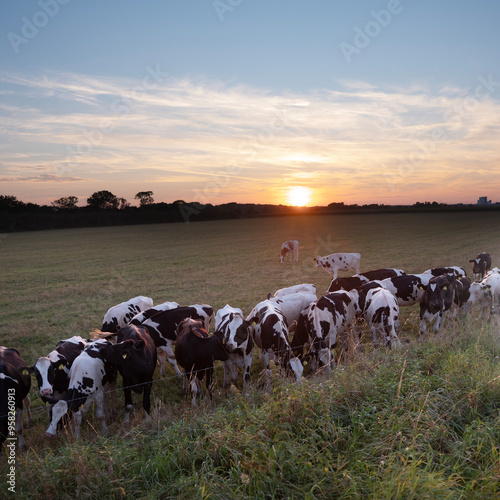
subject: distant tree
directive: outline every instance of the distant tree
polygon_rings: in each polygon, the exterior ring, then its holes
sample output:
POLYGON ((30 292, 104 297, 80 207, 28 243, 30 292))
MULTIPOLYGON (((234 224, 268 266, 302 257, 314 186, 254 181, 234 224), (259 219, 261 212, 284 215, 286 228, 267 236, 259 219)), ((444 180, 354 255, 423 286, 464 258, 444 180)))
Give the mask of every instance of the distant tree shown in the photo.
POLYGON ((87 204, 89 207, 101 209, 117 209, 120 205, 120 201, 115 195, 110 192, 106 190, 102 190, 94 193, 87 199, 87 204))
POLYGON ((0 195, 0 209, 13 209, 20 208, 24 206, 24 203, 18 200, 15 196, 11 195, 0 195))
POLYGON ((126 208, 130 207, 130 203, 124 198, 118 198, 119 205, 118 206, 119 209, 122 210, 126 208))
POLYGON ((144 192, 139 192, 135 195, 134 199, 139 200, 141 208, 143 206, 150 205, 154 203, 153 195, 153 191, 142 191, 144 192))
POLYGON ((78 201, 78 198, 75 196, 69 196, 67 197, 63 197, 59 199, 52 202, 52 206, 57 210, 64 210, 75 209, 78 201))

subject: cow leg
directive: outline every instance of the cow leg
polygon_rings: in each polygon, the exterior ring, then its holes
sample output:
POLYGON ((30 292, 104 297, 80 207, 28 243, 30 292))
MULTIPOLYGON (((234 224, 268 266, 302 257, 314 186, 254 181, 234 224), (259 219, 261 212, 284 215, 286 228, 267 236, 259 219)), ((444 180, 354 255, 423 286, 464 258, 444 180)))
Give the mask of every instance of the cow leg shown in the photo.
POLYGON ((197 376, 192 373, 191 372, 191 377, 190 382, 192 397, 191 404, 193 408, 196 407, 196 398, 198 391, 198 380, 197 376))
POLYGON ((207 389, 210 399, 212 399, 213 379, 213 374, 214 368, 212 367, 214 366, 210 367, 205 370, 206 374, 206 378, 205 381, 207 389))
POLYGON ((129 423, 130 413, 133 408, 132 399, 131 389, 129 388, 124 388, 125 406, 125 412, 124 423, 129 423))
POLYGON ((150 422, 150 412, 151 400, 150 398, 152 386, 152 382, 150 383, 149 383, 144 386, 143 403, 143 409, 145 410, 146 414, 146 419, 145 417, 146 422, 150 422))
POLYGON ((261 359, 263 363, 265 368, 266 386, 266 390, 270 390, 271 386, 272 372, 270 368, 270 356, 268 351, 266 350, 261 349, 261 359))
POLYGON ((244 367, 243 378, 244 384, 248 384, 250 380, 250 373, 252 361, 252 355, 251 353, 249 354, 245 354, 244 357, 244 367))
MULTIPOLYGON (((104 395, 104 391, 100 390, 96 392, 95 400, 97 406, 96 411, 96 415, 98 419, 99 419, 101 423, 102 431, 103 436, 107 436, 106 416, 105 408, 104 395)), ((84 410, 86 411, 88 407, 84 410)), ((85 404, 84 407, 85 409, 85 404)))
POLYGON ((173 352, 171 343, 169 343, 165 346, 160 347, 164 352, 166 356, 168 361, 172 366, 179 377, 182 378, 183 375, 178 366, 176 362, 175 354, 173 352))
POLYGON ((330 375, 332 371, 332 366, 334 366, 335 362, 331 351, 329 347, 324 347, 318 351, 318 357, 320 366, 324 366, 324 370, 327 375, 330 375))
POLYGON ((30 399, 28 394, 23 400, 23 404, 26 410, 27 414, 27 423, 26 427, 29 428, 33 426, 33 422, 30 405, 30 399))
POLYGON ((15 423, 15 429, 18 439, 18 445, 19 449, 23 450, 27 447, 26 446, 23 436, 23 421, 22 417, 23 413, 23 408, 21 405, 21 408, 17 408, 16 410, 15 423))
POLYGON ((165 374, 165 354, 164 350, 160 347, 161 348, 157 348, 157 361, 160 367, 160 375, 162 378, 165 374))
POLYGON ((66 401, 61 400, 52 407, 52 419, 50 424, 46 432, 46 436, 52 438, 56 437, 57 433, 57 426, 62 417, 66 414, 68 410, 68 406, 66 401))
POLYGON ((228 360, 223 362, 224 376, 224 380, 223 384, 224 388, 226 388, 236 381, 236 376, 232 360, 230 359, 228 360))
POLYGON ((303 371, 303 366, 301 362, 298 358, 294 357, 293 356, 290 360, 290 365, 292 369, 295 374, 296 380, 299 384, 301 382, 301 378, 303 371))

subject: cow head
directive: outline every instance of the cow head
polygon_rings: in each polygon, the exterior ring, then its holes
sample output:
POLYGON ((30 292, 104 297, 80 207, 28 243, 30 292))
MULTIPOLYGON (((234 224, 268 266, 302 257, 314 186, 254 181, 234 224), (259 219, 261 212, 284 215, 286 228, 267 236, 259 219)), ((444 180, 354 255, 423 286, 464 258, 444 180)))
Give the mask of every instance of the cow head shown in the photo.
POLYGON ((256 316, 245 320, 241 315, 237 314, 231 313, 223 342, 228 352, 232 353, 237 349, 245 349, 247 345, 249 337, 252 335, 253 329, 260 319, 256 316))
POLYGON ((40 357, 33 366, 28 368, 29 372, 34 374, 40 391, 40 396, 47 398, 53 395, 54 384, 67 389, 68 384, 69 364, 64 356, 60 354, 57 354, 57 359, 52 359, 49 357, 40 357))
POLYGON ((454 277, 450 275, 443 275, 432 278, 429 282, 427 286, 420 284, 418 288, 424 291, 424 295, 422 300, 425 300, 426 307, 431 314, 435 314, 441 311, 448 309, 453 301, 455 292, 454 277))

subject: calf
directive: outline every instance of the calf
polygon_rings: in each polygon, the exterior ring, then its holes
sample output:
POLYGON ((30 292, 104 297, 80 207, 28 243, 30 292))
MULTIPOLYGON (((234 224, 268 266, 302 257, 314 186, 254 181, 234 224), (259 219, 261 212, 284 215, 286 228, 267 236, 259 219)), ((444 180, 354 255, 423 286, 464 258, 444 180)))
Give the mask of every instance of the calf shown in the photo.
POLYGON ((498 308, 500 305, 500 273, 496 272, 497 268, 494 268, 487 273, 484 279, 480 282, 475 282, 471 284, 470 291, 469 303, 478 303, 480 307, 483 320, 484 322, 489 309, 489 315, 488 320, 490 320, 492 315, 498 312, 498 308))
POLYGON ((208 330, 211 319, 213 315, 213 308, 208 305, 191 305, 193 306, 179 307, 158 312, 150 316, 146 310, 147 319, 141 322, 135 318, 129 324, 140 325, 146 326, 156 346, 161 352, 159 356, 160 364, 160 375, 163 376, 165 371, 164 363, 166 355, 168 361, 172 366, 178 375, 182 377, 182 374, 177 366, 173 349, 173 345, 177 336, 177 328, 180 322, 186 318, 199 319, 203 321, 205 330, 208 330))
POLYGON ((323 267, 328 272, 333 275, 334 279, 337 278, 338 270, 347 271, 353 269, 357 275, 359 273, 360 259, 361 257, 359 253, 335 253, 324 257, 319 256, 314 258, 316 267, 323 267))
POLYGON ((132 402, 132 391, 139 394, 143 393, 143 401, 142 405, 146 414, 146 421, 150 421, 150 396, 153 376, 157 360, 157 352, 155 344, 148 332, 147 328, 143 326, 128 325, 121 328, 117 335, 117 343, 104 346, 101 350, 103 358, 109 363, 115 365, 122 376, 125 400, 125 422, 129 422, 129 414, 133 407, 132 402))
POLYGON ((254 341, 261 351, 261 358, 264 364, 266 372, 268 387, 271 381, 270 360, 272 359, 278 364, 285 369, 286 372, 293 371, 297 382, 301 382, 301 376, 303 371, 303 367, 299 359, 295 357, 290 346, 288 336, 288 326, 287 321, 283 313, 272 301, 266 300, 255 306, 246 321, 249 321, 256 317, 258 321, 254 328, 254 341))
POLYGON ((23 436, 23 423, 22 419, 23 405, 26 407, 28 418, 27 423, 30 427, 33 423, 30 408, 29 392, 31 385, 31 379, 29 370, 20 354, 17 350, 12 348, 0 347, 0 454, 2 445, 7 440, 9 441, 8 448, 14 447, 15 434, 17 434, 19 449, 25 449, 26 445, 23 436), (14 430, 11 426, 13 422, 11 416, 13 411, 15 411, 15 418, 14 430))
POLYGON ((396 276, 392 278, 387 278, 380 281, 381 285, 392 293, 396 298, 399 307, 404 306, 411 306, 420 301, 424 293, 424 288, 429 282, 434 277, 429 273, 427 274, 408 275, 396 276))
POLYGON ((473 273, 475 281, 480 281, 484 278, 486 273, 491 267, 491 257, 489 253, 483 252, 479 254, 474 258, 468 262, 473 263, 473 273))
POLYGON ((388 290, 384 288, 372 288, 366 295, 365 307, 363 314, 372 332, 373 344, 378 345, 378 334, 385 336, 385 343, 392 348, 399 347, 400 343, 396 331, 396 327, 399 322, 399 307, 396 297, 388 290))
POLYGON ((253 330, 258 318, 250 318, 248 321, 244 319, 241 309, 227 305, 218 311, 215 317, 215 331, 222 333, 225 347, 228 354, 228 361, 224 363, 224 386, 226 387, 235 382, 236 378, 236 372, 233 368, 235 367, 244 369, 243 378, 244 383, 248 383, 250 375, 250 370, 252 362, 252 353, 254 344, 252 338, 253 330))
POLYGON ((466 272, 464 268, 459 266, 451 266, 449 267, 442 267, 434 268, 426 270, 423 274, 430 274, 434 277, 436 277, 444 274, 448 274, 457 277, 467 277, 466 272))
POLYGON ((70 411, 74 412, 75 424, 74 437, 79 438, 82 417, 92 403, 97 403, 96 416, 101 421, 102 431, 105 436, 107 431, 106 422, 106 410, 104 392, 112 391, 111 395, 114 407, 114 391, 117 373, 116 367, 105 360, 103 353, 103 348, 112 345, 108 340, 99 339, 88 342, 82 352, 74 361, 69 373, 70 381, 66 398, 57 402, 53 407, 51 423, 46 432, 47 437, 55 437, 57 433, 57 424, 64 415, 70 411))
POLYGON ((356 316, 360 311, 359 306, 359 294, 357 290, 350 291, 339 291, 327 294, 323 296, 304 310, 298 320, 296 334, 299 330, 299 337, 305 337, 304 332, 300 333, 300 328, 305 328, 312 351, 318 359, 319 363, 325 366, 328 373, 335 364, 334 349, 336 344, 337 336, 346 333, 347 329, 354 324, 356 316))
POLYGON ((472 284, 471 279, 464 277, 462 277, 455 280, 455 288, 454 305, 456 308, 454 312, 455 316, 461 312, 462 319, 465 319, 467 315, 470 295, 470 288, 472 284))
POLYGON ((349 277, 334 278, 331 283, 327 292, 328 293, 340 290, 351 290, 360 286, 370 281, 381 280, 388 278, 404 275, 406 273, 402 270, 390 268, 386 268, 384 269, 372 270, 349 277))
POLYGON ((126 325, 134 316, 142 311, 153 307, 153 299, 142 296, 137 296, 110 308, 105 314, 101 331, 104 332, 116 333, 121 327, 126 325))
POLYGON ((215 360, 226 361, 228 358, 227 353, 223 345, 223 337, 221 332, 216 332, 213 336, 209 336, 203 325, 203 321, 187 318, 179 323, 177 331, 177 337, 175 341, 175 356, 177 361, 184 371, 185 377, 185 382, 189 380, 192 393, 192 406, 196 406, 196 396, 199 391, 201 395, 201 381, 206 373, 206 378, 205 383, 210 396, 212 396, 212 379, 215 360))
POLYGON ((74 336, 68 339, 59 341, 56 346, 57 347, 45 357, 38 358, 35 364, 30 368, 30 372, 35 374, 38 385, 42 402, 52 405, 58 401, 65 398, 69 383, 69 372, 74 361, 82 352, 86 344, 86 340, 79 336, 74 336))
POLYGON ((299 242, 296 240, 290 240, 283 243, 281 247, 280 254, 280 262, 283 263, 286 256, 290 256, 290 261, 292 261, 292 255, 294 261, 298 261, 299 251, 299 242))
POLYGON ((420 341, 426 330, 428 322, 433 328, 434 332, 440 332, 444 326, 447 314, 454 301, 455 293, 455 277, 445 274, 439 276, 433 277, 429 282, 427 286, 421 285, 424 293, 420 302, 420 341))

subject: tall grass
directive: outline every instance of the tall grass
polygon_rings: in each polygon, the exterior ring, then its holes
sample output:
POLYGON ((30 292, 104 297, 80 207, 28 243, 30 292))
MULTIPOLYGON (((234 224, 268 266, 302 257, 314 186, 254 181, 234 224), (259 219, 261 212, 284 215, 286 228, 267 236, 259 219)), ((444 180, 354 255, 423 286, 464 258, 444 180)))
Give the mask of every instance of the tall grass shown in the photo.
MULTIPOLYGON (((262 364, 254 360, 251 388, 228 393, 221 388, 221 367, 217 367, 217 387, 212 401, 203 400, 195 411, 181 395, 181 383, 169 372, 165 380, 156 380, 153 389, 152 423, 144 424, 142 411, 137 410, 131 426, 123 426, 123 394, 117 393, 118 418, 110 425, 110 437, 101 437, 99 423, 90 412, 77 442, 68 430, 51 442, 42 435, 49 422, 35 390, 31 390, 36 427, 24 431, 29 450, 16 456, 17 490, 23 498, 457 498, 497 498, 500 494, 500 412, 499 330, 496 322, 484 326, 473 315, 465 324, 451 323, 446 333, 417 342, 417 309, 409 308, 404 313, 401 350, 373 349, 367 334, 362 353, 348 353, 330 377, 308 374, 300 386, 273 373, 273 390, 265 393, 259 383, 262 364)), ((4 266, 0 312, 0 333, 3 344, 18 348, 28 363, 52 349, 57 340, 97 328, 107 307, 140 293, 152 296, 156 301, 173 300, 183 303, 207 302, 218 308, 227 302, 247 312, 271 290, 301 281, 315 283, 321 293, 329 284, 328 274, 313 267, 312 256, 337 251, 361 251, 363 270, 394 265, 415 273, 436 265, 457 264, 469 268, 468 260, 481 251, 490 251, 494 264, 499 262, 500 227, 489 219, 476 224, 467 214, 307 217, 176 225, 58 231, 10 235, 0 243, 0 257, 4 266), (299 264, 279 264, 278 253, 282 240, 298 238, 302 245, 299 264)), ((7 463, 3 462, 0 471, 5 478, 7 463)))

